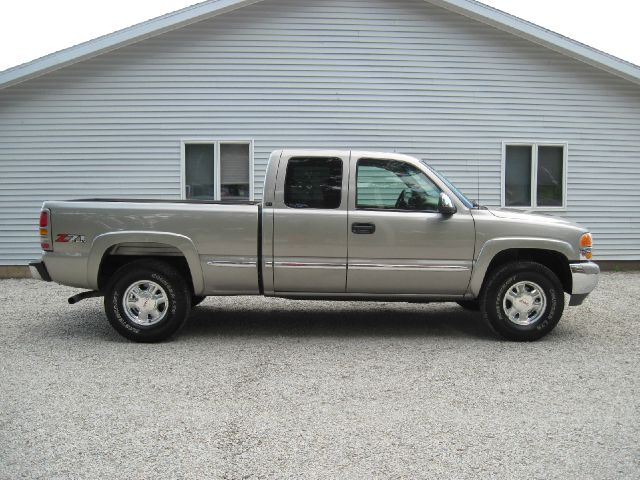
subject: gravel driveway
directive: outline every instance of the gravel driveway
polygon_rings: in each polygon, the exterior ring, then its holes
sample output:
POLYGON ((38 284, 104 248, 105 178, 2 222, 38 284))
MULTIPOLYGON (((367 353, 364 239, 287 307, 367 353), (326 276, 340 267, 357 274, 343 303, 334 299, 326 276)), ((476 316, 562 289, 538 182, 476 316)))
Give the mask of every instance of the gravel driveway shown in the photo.
POLYGON ((598 288, 582 307, 568 309, 554 333, 534 344, 515 344, 494 339, 477 317, 452 304, 333 303, 254 298, 206 299, 174 342, 153 345, 135 344, 121 339, 106 322, 99 299, 91 299, 70 307, 65 299, 78 290, 30 280, 0 280, 0 476, 4 479, 27 478, 465 478, 639 478, 640 472, 640 358, 637 302, 640 297, 640 273, 605 273, 598 288))

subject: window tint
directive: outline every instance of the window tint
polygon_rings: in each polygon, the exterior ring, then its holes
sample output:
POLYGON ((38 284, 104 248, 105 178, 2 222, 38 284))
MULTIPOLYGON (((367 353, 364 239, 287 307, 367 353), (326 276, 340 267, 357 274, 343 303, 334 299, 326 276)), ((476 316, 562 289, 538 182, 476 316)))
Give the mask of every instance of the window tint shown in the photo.
POLYGON ((560 146, 540 146, 538 150, 537 181, 537 206, 563 206, 563 175, 564 149, 560 146))
POLYGON ((335 209, 340 207, 341 201, 341 192, 343 172, 343 161, 337 158, 303 157, 305 158, 293 158, 289 160, 286 173, 284 195, 285 204, 289 207, 294 208, 335 209))
POLYGON ((531 206, 531 178, 532 146, 506 146, 505 171, 505 206, 531 206))
POLYGON ((185 144, 185 186, 186 190, 185 195, 187 199, 214 200, 216 195, 215 172, 215 144, 185 144))
POLYGON ((356 208, 395 209, 417 211, 434 211, 438 209, 440 191, 424 173, 412 165, 401 161, 373 159, 360 159, 357 164, 357 181, 356 208))

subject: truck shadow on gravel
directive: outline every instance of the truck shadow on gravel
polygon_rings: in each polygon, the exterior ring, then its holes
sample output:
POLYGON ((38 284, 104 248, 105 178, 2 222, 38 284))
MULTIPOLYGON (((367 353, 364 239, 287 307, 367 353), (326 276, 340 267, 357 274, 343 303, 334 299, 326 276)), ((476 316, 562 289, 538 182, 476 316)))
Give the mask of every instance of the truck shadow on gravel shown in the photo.
MULTIPOLYGON (((344 302, 326 302, 269 300, 266 304, 250 301, 248 305, 241 301, 234 303, 227 301, 216 304, 216 300, 207 300, 204 304, 194 308, 185 326, 172 340, 177 342, 218 337, 297 337, 301 338, 318 337, 400 337, 469 338, 492 340, 497 338, 482 321, 480 314, 467 311, 454 304, 431 304, 381 303, 359 302, 355 304, 344 302)), ((63 311, 49 319, 45 328, 38 327, 39 336, 100 339, 121 342, 129 342, 112 330, 101 307, 88 306, 75 312, 63 311)))
POLYGON ((435 307, 424 305, 365 303, 350 307, 340 302, 312 302, 296 301, 294 310, 285 305, 270 305, 265 308, 229 307, 206 303, 194 309, 187 323, 179 334, 178 339, 212 336, 246 336, 263 337, 278 336, 301 337, 356 337, 360 336, 443 337, 459 337, 489 339, 496 339, 477 313, 466 311, 454 304, 435 307))

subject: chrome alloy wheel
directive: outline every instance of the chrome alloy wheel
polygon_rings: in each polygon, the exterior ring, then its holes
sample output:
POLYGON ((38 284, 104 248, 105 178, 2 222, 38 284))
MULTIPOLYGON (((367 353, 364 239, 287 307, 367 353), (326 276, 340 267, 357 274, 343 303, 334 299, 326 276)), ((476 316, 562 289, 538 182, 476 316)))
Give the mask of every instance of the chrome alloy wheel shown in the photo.
POLYGON ((528 281, 520 281, 509 287, 504 296, 502 304, 504 312, 512 323, 522 326, 528 326, 534 324, 541 318, 545 311, 547 303, 546 297, 543 290, 538 284, 528 281))
POLYGON ((163 320, 167 313, 169 304, 168 296, 163 288, 158 284, 151 281, 144 280, 142 281, 137 281, 129 286, 126 290, 122 301, 125 314, 132 323, 139 326, 146 327, 153 325, 163 320))

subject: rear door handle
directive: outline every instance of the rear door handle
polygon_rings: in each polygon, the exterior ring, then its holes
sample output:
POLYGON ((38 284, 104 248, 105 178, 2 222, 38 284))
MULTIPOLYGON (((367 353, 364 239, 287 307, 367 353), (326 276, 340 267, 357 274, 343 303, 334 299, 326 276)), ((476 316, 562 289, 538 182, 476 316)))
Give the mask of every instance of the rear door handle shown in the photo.
POLYGON ((372 234, 374 233, 376 228, 374 223, 353 223, 351 227, 351 229, 352 233, 357 234, 372 234))

